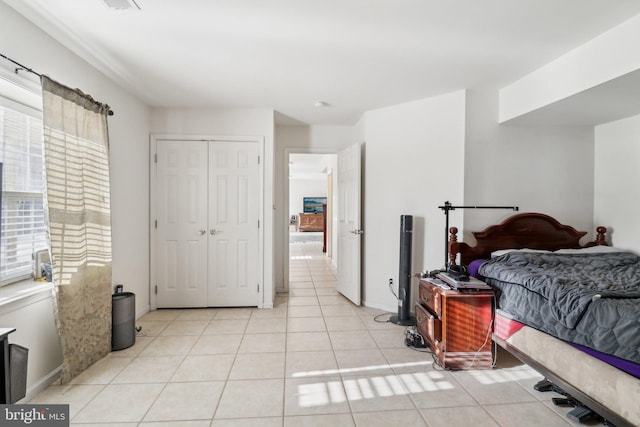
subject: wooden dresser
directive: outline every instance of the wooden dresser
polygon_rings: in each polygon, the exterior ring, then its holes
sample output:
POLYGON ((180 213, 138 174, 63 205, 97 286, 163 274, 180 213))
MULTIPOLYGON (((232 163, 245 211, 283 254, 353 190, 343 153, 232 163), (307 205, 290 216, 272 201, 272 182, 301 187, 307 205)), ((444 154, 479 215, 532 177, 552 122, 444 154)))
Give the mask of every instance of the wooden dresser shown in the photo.
POLYGON ((299 218, 298 231, 323 231, 324 227, 324 213, 300 213, 299 218))
POLYGON ((416 314, 417 328, 427 344, 436 355, 440 365, 448 369, 487 369, 493 367, 492 343, 491 339, 493 308, 493 292, 489 290, 477 291, 473 290, 459 291, 441 288, 430 279, 421 279, 419 283, 419 298, 416 304, 416 314))

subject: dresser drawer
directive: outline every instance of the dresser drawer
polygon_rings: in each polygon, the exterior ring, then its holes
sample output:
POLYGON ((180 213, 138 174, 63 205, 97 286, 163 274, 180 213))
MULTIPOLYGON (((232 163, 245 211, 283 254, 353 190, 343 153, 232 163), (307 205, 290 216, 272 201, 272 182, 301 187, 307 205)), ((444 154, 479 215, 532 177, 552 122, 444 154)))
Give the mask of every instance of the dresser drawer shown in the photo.
POLYGON ((430 309, 437 317, 442 317, 442 306, 441 299, 442 301, 441 290, 437 286, 425 280, 421 280, 419 283, 419 302, 430 309))
POLYGON ((437 341, 442 340, 442 328, 441 320, 439 319, 426 308, 418 302, 417 302, 415 307, 417 330, 424 339, 429 342, 431 347, 433 349, 437 341))

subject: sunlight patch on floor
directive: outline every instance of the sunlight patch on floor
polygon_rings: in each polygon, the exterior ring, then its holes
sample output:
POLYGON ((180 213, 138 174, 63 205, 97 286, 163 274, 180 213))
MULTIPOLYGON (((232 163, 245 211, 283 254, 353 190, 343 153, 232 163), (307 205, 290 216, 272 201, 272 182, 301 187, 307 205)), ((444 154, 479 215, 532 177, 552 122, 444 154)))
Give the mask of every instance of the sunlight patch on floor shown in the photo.
POLYGON ((480 383, 485 385, 490 384, 504 383, 535 378, 537 378, 541 375, 532 369, 520 369, 516 370, 484 370, 470 371, 470 375, 480 383))
POLYGON ((298 404, 302 407, 315 407, 344 402, 347 398, 352 401, 397 396, 427 392, 433 392, 454 389, 453 384, 440 372, 422 372, 417 373, 354 378, 346 378, 342 380, 343 390, 340 382, 334 381, 299 385, 298 390, 298 404))
POLYGON ((361 367, 351 368, 331 369, 327 370, 309 371, 296 372, 292 374, 292 377, 297 378, 326 375, 347 374, 362 372, 374 371, 383 369, 396 368, 416 367, 423 366, 429 366, 433 363, 426 361, 424 362, 414 362, 378 365, 373 365, 361 367))

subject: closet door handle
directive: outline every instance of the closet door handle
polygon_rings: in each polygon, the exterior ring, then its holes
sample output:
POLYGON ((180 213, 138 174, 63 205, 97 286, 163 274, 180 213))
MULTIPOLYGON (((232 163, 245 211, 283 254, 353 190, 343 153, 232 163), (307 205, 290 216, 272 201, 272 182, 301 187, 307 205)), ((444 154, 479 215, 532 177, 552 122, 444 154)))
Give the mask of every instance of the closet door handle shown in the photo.
POLYGON ((204 229, 200 229, 199 232, 200 235, 204 235, 206 234, 206 230, 204 229))
POLYGON ((219 231, 214 228, 213 227, 210 231, 211 236, 212 235, 216 235, 218 232, 219 231))

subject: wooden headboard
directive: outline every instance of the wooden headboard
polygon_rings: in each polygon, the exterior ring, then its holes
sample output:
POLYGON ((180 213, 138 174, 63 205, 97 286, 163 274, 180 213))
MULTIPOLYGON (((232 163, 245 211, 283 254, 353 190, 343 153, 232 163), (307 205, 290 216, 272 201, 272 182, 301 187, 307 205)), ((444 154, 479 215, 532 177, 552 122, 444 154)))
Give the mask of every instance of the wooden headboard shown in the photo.
POLYGON ((476 246, 471 247, 467 243, 457 241, 457 228, 451 226, 448 245, 450 265, 455 265, 457 254, 460 253, 460 264, 467 265, 475 259, 489 259, 493 251, 504 249, 520 249, 524 248, 554 250, 565 248, 578 248, 599 245, 607 245, 605 238, 606 228, 601 226, 596 228, 597 234, 596 240, 581 246, 579 240, 588 233, 579 231, 572 227, 562 224, 550 216, 540 213, 522 213, 511 216, 499 224, 490 226, 481 231, 472 233, 476 240, 476 246))

